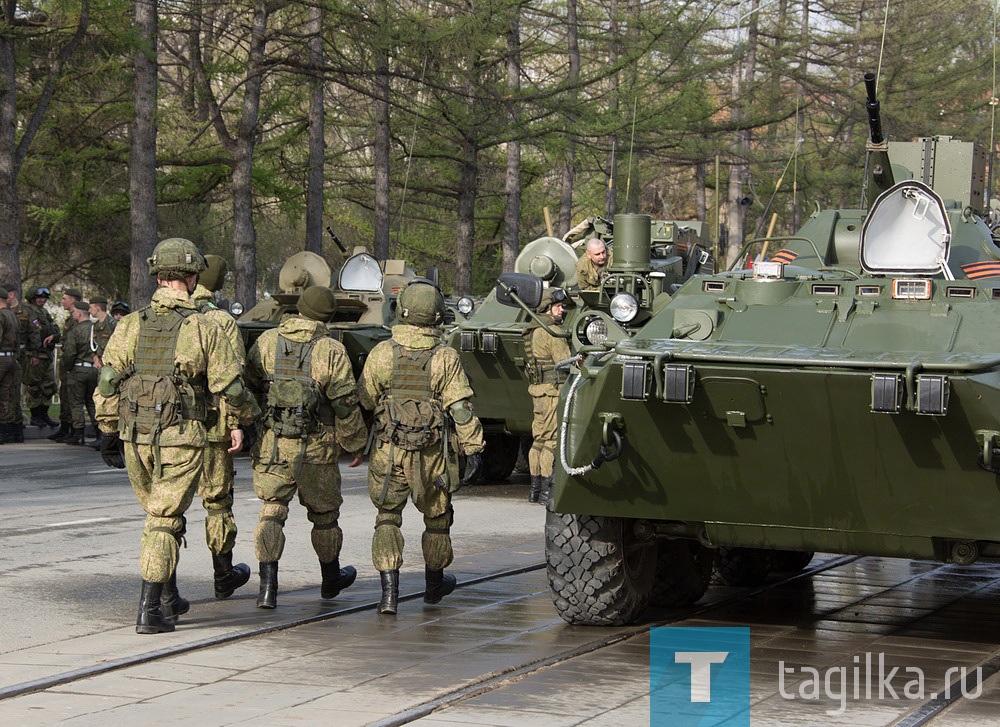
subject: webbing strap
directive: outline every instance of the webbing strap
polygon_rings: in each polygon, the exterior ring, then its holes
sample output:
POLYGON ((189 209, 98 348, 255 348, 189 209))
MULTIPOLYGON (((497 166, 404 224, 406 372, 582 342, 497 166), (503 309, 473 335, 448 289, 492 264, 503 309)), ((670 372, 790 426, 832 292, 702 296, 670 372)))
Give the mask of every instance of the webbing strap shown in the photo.
POLYGON ((173 376, 175 369, 175 353, 181 325, 185 319, 196 311, 185 309, 170 309, 158 315, 149 307, 140 312, 140 324, 133 365, 134 373, 142 375, 152 375, 168 377, 173 376))
POLYGON ((336 519, 330 523, 320 524, 313 524, 313 530, 327 530, 334 529, 339 527, 338 521, 336 519))
POLYGON ((270 521, 278 523, 282 527, 284 523, 284 520, 276 516, 270 515, 265 515, 260 517, 260 521, 270 521))
POLYGON ((399 399, 413 399, 419 401, 430 401, 433 397, 429 364, 434 353, 441 344, 436 345, 429 349, 407 349, 393 340, 393 365, 391 383, 391 389, 393 397, 399 399))

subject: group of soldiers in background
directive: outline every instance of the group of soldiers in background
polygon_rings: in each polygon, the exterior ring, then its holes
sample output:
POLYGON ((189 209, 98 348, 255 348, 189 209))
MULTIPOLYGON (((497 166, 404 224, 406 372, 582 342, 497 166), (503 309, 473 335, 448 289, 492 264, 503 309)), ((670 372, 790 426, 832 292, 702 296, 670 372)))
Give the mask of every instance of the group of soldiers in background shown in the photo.
POLYGON ((62 343, 62 355, 59 360, 60 396, 60 430, 48 438, 73 444, 84 444, 84 408, 88 403, 93 423, 92 394, 101 355, 114 327, 115 319, 129 313, 128 304, 116 302, 110 315, 106 298, 94 295, 88 303, 77 289, 66 289, 61 303, 70 315, 62 332, 46 308, 51 294, 48 288, 34 286, 27 288, 23 302, 19 297, 15 285, 0 286, 0 309, 7 311, 0 326, 3 333, 0 343, 0 376, 0 444, 24 441, 24 423, 22 413, 22 385, 25 405, 30 413, 30 424, 39 427, 58 426, 48 415, 49 405, 56 391, 54 362, 57 343, 62 343))
POLYGON ((107 344, 94 398, 103 438, 99 447, 107 465, 127 468, 134 492, 147 515, 141 543, 142 588, 136 627, 137 633, 167 632, 191 604, 178 593, 176 579, 179 545, 187 528, 184 513, 197 492, 206 506, 206 538, 213 557, 216 598, 226 598, 249 580, 250 567, 232 562, 237 530, 232 513, 233 453, 250 448, 255 492, 262 504, 253 540, 261 577, 257 607, 276 608, 278 563, 284 547, 284 528, 292 498, 297 494, 312 524, 311 541, 320 562, 322 599, 334 598, 356 580, 356 568, 339 564, 343 534, 338 523, 342 500, 338 459, 346 452, 355 468, 371 453, 367 488, 377 510, 371 554, 383 584, 379 613, 396 614, 403 547, 402 512, 409 498, 424 517, 425 602, 435 604, 456 588, 456 578, 443 572, 452 559, 452 492, 478 475, 484 443, 481 426, 469 402, 472 392, 455 350, 442 344, 439 327, 444 321, 444 298, 433 282, 416 278, 399 295, 392 339, 378 344, 367 358, 360 380, 356 382, 343 344, 331 337, 327 324, 336 313, 336 298, 329 288, 314 285, 301 293, 297 314, 285 316, 277 328, 264 332, 244 358, 233 319, 213 305, 211 293, 197 283, 210 277, 212 260, 188 240, 173 238, 160 242, 147 262, 159 285, 149 307, 123 318, 107 344), (374 411, 374 427, 368 432, 358 404, 374 411), (459 476, 459 455, 465 455, 465 476, 459 476))

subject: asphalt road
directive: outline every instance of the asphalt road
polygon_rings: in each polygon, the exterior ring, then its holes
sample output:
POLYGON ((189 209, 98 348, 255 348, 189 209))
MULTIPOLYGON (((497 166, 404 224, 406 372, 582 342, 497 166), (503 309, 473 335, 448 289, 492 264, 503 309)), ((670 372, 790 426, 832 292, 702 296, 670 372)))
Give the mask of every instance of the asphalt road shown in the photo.
MULTIPOLYGON (((0 653, 92 634, 134 623, 140 585, 138 551, 144 515, 131 490, 125 471, 106 468, 96 451, 31 438, 26 444, 0 446, 0 653)), ((464 488, 455 499, 454 545, 457 556, 474 556, 518 544, 539 548, 545 509, 527 503, 527 477, 514 478, 513 483, 464 488)), ((344 500, 340 522, 345 540, 340 562, 357 566, 360 581, 378 579, 369 555, 375 510, 366 493, 367 465, 351 469, 341 462, 344 500)), ((281 593, 318 588, 320 576, 304 508, 294 501, 286 527, 286 547, 280 563, 279 580, 281 593)), ((213 602, 211 557, 204 540, 204 511, 197 497, 187 513, 187 548, 182 550, 177 580, 182 594, 196 604, 213 602)), ((259 503, 253 494, 249 458, 238 457, 234 513, 240 529, 234 559, 251 564, 255 576, 237 594, 235 609, 253 607, 246 600, 255 596, 257 581, 252 539, 259 503)), ((420 549, 421 517, 411 503, 404 512, 405 559, 403 572, 423 572, 420 549)), ((28 436, 39 437, 38 430, 31 428, 28 436)))

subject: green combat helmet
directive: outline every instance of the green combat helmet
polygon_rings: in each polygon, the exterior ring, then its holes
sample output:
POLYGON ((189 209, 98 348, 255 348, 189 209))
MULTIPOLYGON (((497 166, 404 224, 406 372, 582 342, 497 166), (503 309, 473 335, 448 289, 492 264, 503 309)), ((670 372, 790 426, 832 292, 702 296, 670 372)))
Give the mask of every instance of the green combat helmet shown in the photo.
POLYGON ((159 242, 155 248, 151 257, 147 259, 150 275, 162 277, 166 274, 174 274, 182 277, 201 274, 206 268, 205 257, 194 243, 184 238, 169 238, 159 242))
POLYGON ((396 308, 396 317, 402 323, 420 326, 436 326, 444 322, 445 308, 444 299, 439 289, 429 280, 425 278, 414 278, 399 295, 396 308))
POLYGON ((222 288, 228 271, 226 261, 223 257, 212 254, 205 254, 206 269, 199 275, 199 281, 204 287, 210 291, 215 292, 222 288))
POLYGON ((310 319, 325 323, 331 320, 337 309, 337 303, 335 295, 330 288, 323 286, 309 286, 300 296, 297 304, 297 308, 300 314, 310 319))
POLYGON ((574 307, 574 302, 567 294, 565 290, 561 288, 554 288, 550 287, 544 289, 541 296, 539 304, 535 309, 535 312, 540 314, 547 313, 552 306, 557 304, 561 304, 566 308, 574 307))

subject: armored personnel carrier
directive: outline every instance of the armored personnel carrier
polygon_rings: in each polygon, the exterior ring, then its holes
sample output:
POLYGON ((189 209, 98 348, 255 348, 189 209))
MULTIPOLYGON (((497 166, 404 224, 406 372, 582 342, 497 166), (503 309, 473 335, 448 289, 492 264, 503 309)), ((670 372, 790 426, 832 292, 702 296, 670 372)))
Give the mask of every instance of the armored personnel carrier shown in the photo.
POLYGON ((813 551, 907 557, 965 564, 1000 556, 1000 479, 1000 248, 986 223, 985 155, 976 145, 941 136, 905 143, 887 142, 882 135, 872 75, 866 76, 870 130, 864 209, 817 210, 795 236, 768 240, 773 255, 749 268, 691 278, 632 335, 589 355, 561 392, 560 459, 545 533, 549 580, 557 611, 572 624, 615 624, 635 619, 650 602, 675 605, 696 601, 706 589, 713 554, 725 561, 719 575, 727 582, 757 582, 773 567, 803 567, 813 551))
MULTIPOLYGON (((612 241, 613 257, 601 290, 576 291, 576 263, 583 251, 555 237, 543 237, 526 244, 515 262, 516 274, 539 277, 544 285, 570 289, 575 301, 561 327, 568 332, 571 349, 623 340, 645 323, 689 275, 715 270, 703 222, 650 221, 648 217, 621 215, 612 223, 600 218, 590 218, 577 228, 581 242, 590 236, 612 241)), ((524 334, 529 325, 531 313, 515 303, 502 291, 492 291, 467 320, 460 320, 446 341, 459 352, 475 393, 474 406, 483 424, 487 445, 484 460, 484 476, 491 481, 508 477, 518 458, 520 438, 531 433, 532 405, 525 368, 524 334)), ((462 299, 458 301, 459 311, 467 304, 462 299)))

